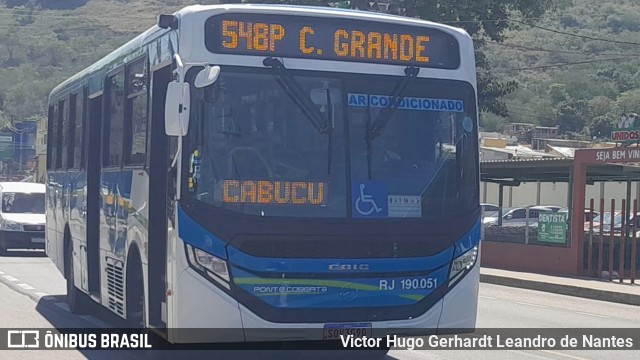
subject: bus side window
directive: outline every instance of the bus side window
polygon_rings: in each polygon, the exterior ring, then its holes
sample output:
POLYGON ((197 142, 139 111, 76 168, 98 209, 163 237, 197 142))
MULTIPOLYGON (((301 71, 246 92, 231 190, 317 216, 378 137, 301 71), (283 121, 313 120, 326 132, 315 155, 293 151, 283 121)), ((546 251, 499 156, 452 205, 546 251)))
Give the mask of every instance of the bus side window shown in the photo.
POLYGON ((69 153, 68 164, 69 168, 79 168, 82 166, 81 161, 82 146, 84 125, 84 95, 82 91, 71 96, 70 106, 72 107, 70 114, 69 141, 69 153))
POLYGON ((75 142, 76 141, 75 136, 76 126, 77 118, 76 120, 77 112, 76 110, 78 94, 71 94, 69 100, 69 104, 67 120, 67 124, 65 125, 65 129, 67 138, 66 145, 66 154, 64 157, 66 162, 67 168, 74 168, 74 164, 75 142))
POLYGON ((120 166, 122 162, 123 144, 124 92, 124 71, 119 71, 118 73, 107 78, 106 85, 107 92, 106 107, 107 111, 104 124, 104 137, 103 166, 120 166))
POLYGON ((58 139, 57 138, 57 123, 58 119, 57 110, 58 109, 56 105, 53 105, 49 107, 47 131, 47 138, 48 136, 47 145, 47 170, 55 170, 56 166, 55 164, 57 148, 58 139))
POLYGON ((124 125, 125 145, 124 155, 126 165, 144 165, 146 159, 147 147, 148 102, 148 84, 147 61, 146 57, 134 61, 127 65, 126 88, 126 101, 124 125))
POLYGON ((56 158, 55 163, 55 168, 58 169, 63 168, 65 164, 63 164, 63 156, 65 153, 66 142, 66 138, 64 130, 65 122, 65 100, 60 100, 58 104, 57 138, 59 141, 57 144, 56 158))

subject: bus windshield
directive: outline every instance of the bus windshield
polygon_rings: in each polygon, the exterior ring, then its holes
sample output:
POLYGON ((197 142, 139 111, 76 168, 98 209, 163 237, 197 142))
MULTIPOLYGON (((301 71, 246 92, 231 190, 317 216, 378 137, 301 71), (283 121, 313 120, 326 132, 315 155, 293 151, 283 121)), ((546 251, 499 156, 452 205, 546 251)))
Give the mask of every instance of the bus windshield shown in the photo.
POLYGON ((472 87, 464 82, 415 78, 403 93, 404 98, 382 125, 374 138, 368 135, 381 117, 377 116, 392 100, 389 96, 402 77, 290 71, 295 86, 308 101, 302 101, 269 69, 245 69, 226 67, 215 84, 205 89, 192 88, 192 113, 189 132, 187 186, 191 199, 199 203, 251 215, 294 217, 321 217, 396 218, 441 216, 469 210, 477 203, 477 135, 475 115, 475 99, 472 87), (324 132, 316 126, 321 122, 326 124, 324 132), (303 104, 310 104, 316 108, 310 110, 303 104))

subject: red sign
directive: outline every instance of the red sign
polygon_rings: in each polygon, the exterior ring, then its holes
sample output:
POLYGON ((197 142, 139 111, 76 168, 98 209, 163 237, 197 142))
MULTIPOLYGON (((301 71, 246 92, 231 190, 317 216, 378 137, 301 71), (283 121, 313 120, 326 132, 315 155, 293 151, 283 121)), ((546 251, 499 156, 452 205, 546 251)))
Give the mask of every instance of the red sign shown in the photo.
POLYGON ((629 130, 613 131, 611 134, 611 140, 615 142, 622 142, 629 141, 640 140, 640 129, 627 129, 629 130))

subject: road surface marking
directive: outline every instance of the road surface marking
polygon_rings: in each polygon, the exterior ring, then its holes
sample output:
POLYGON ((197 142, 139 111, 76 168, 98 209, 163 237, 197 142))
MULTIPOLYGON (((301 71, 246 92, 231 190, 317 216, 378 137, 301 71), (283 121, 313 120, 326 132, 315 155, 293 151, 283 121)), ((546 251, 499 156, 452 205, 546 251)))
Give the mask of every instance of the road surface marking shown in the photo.
MULTIPOLYGON (((421 356, 419 357, 424 357, 432 359, 447 359, 447 357, 444 357, 438 354, 436 354, 432 352, 427 352, 421 349, 415 349, 413 350, 409 350, 410 355, 411 354, 416 354, 421 356)), ((406 350, 400 349, 396 350, 394 350, 399 352, 402 351, 404 355, 406 350)), ((394 351, 393 349, 390 351, 394 351)))
POLYGON ((26 290, 34 290, 35 288, 25 283, 19 283, 21 284, 17 284, 17 285, 26 290))
POLYGON ((479 298, 481 298, 494 300, 497 298, 493 297, 479 295, 479 298))
POLYGON ((579 314, 591 316, 603 318, 611 318, 608 316, 602 315, 590 313, 584 312, 575 312, 579 314))
POLYGON ((553 359, 548 357, 537 355, 536 354, 524 351, 514 350, 507 350, 507 351, 523 356, 525 356, 533 358, 546 360, 553 359))
POLYGON ((588 360, 588 359, 581 357, 571 355, 555 351, 549 350, 540 350, 540 351, 548 353, 559 356, 570 358, 576 360, 588 360))
POLYGON ((3 277, 9 281, 16 282, 14 281, 18 281, 18 279, 10 275, 2 275, 3 277))
POLYGON ((34 292, 34 294, 40 297, 44 297, 48 296, 48 294, 44 292, 34 292))
POLYGON ((546 306, 535 304, 529 303, 516 301, 515 303, 521 304, 524 305, 532 306, 542 308, 549 308, 546 306))

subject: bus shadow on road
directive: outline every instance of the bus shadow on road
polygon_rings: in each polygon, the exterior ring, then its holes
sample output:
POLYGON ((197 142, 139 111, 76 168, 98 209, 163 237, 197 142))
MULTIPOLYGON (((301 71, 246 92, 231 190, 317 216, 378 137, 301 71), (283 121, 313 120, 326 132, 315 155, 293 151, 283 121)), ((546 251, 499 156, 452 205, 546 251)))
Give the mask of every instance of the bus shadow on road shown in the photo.
MULTIPOLYGON (((92 360, 109 360, 117 357, 120 360, 156 359, 167 360, 179 359, 192 360, 200 359, 231 360, 293 359, 314 360, 329 359, 333 360, 350 359, 366 359, 371 358, 361 354, 357 354, 351 351, 319 350, 253 350, 249 349, 243 350, 142 350, 138 349, 104 350, 77 350, 86 358, 92 360)), ((35 309, 51 324, 53 329, 90 329, 94 328, 102 330, 112 328, 112 329, 125 328, 126 324, 123 320, 105 308, 97 306, 93 307, 88 315, 77 315, 70 312, 66 302, 66 295, 51 295, 40 298, 35 309)), ((388 355, 383 359, 390 360, 396 359, 388 355)))
POLYGON ((44 250, 7 250, 6 254, 1 256, 0 257, 17 257, 15 258, 24 257, 47 257, 47 256, 44 250))

